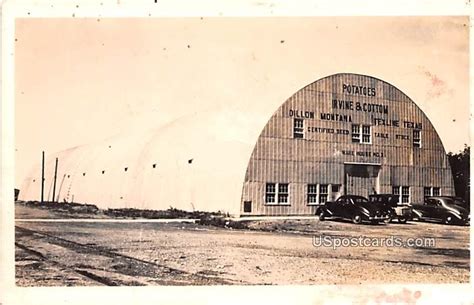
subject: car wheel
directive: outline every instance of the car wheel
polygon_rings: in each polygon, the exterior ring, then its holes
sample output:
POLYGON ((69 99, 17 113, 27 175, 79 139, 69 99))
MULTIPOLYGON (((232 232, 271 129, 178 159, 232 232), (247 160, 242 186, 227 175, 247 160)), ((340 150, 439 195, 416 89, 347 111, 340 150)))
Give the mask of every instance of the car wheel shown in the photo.
POLYGON ((387 219, 383 220, 386 224, 390 223, 393 219, 392 216, 389 216, 387 219))
POLYGON ((405 224, 407 222, 407 218, 405 217, 399 217, 398 220, 399 223, 405 224))
POLYGON ((323 210, 322 209, 318 215, 319 221, 324 221, 325 219, 325 211, 323 210))
POLYGON ((352 222, 355 224, 359 224, 362 223, 362 219, 361 215, 354 215, 352 218, 352 222))
POLYGON ((444 223, 447 224, 452 224, 453 222, 453 218, 452 216, 448 216, 444 219, 444 223))

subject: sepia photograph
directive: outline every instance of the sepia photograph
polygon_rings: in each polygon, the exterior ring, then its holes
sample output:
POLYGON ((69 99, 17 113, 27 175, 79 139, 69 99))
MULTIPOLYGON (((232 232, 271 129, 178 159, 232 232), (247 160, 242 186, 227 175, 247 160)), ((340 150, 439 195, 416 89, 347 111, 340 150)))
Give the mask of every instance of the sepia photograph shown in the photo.
MULTIPOLYGON (((424 284, 470 284, 470 185, 469 16, 332 16, 215 17, 207 16, 167 17, 72 17, 14 19, 14 234, 15 286, 20 287, 333 285, 424 284)), ((422 292, 406 291, 403 304, 416 304, 422 292)))

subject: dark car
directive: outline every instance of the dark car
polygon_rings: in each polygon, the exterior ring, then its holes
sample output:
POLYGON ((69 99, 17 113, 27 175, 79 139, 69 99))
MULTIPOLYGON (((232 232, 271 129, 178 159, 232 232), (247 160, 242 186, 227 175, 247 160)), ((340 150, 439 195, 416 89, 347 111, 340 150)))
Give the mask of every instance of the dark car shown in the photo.
POLYGON ((408 205, 403 205, 399 204, 399 196, 391 194, 375 194, 373 195, 369 195, 369 201, 379 206, 386 211, 389 215, 389 219, 386 220, 386 222, 390 222, 394 219, 397 219, 399 223, 406 223, 410 218, 411 220, 412 210, 408 205))
POLYGON ((375 223, 386 221, 389 217, 388 213, 383 209, 372 203, 365 197, 352 195, 345 195, 340 197, 335 201, 327 202, 316 210, 316 215, 318 215, 320 220, 322 221, 329 217, 333 218, 348 219, 357 224, 361 223, 364 221, 375 223))
POLYGON ((424 204, 416 204, 412 205, 414 217, 420 220, 428 220, 441 221, 447 224, 469 224, 470 216, 468 211, 463 207, 457 204, 457 203, 452 197, 435 196, 431 197, 426 197, 424 204))

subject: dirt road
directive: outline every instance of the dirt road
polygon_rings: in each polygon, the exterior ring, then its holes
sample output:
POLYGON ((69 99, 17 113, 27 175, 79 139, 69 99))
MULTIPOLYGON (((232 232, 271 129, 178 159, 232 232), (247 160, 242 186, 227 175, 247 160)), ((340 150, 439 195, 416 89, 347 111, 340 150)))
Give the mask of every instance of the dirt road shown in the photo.
POLYGON ((469 279, 469 227, 451 226, 428 223, 419 223, 380 225, 354 225, 350 223, 330 221, 320 222, 316 220, 294 220, 262 221, 251 223, 253 229, 277 230, 273 232, 263 232, 256 230, 235 230, 180 223, 111 223, 89 222, 76 223, 66 222, 16 222, 16 269, 17 285, 24 286, 105 285, 192 285, 247 284, 347 284, 370 283, 467 283, 469 279), (362 239, 376 241, 392 236, 404 241, 412 237, 434 239, 436 245, 422 245, 410 247, 352 245, 335 249, 329 245, 317 247, 313 245, 321 236, 334 240, 362 239))

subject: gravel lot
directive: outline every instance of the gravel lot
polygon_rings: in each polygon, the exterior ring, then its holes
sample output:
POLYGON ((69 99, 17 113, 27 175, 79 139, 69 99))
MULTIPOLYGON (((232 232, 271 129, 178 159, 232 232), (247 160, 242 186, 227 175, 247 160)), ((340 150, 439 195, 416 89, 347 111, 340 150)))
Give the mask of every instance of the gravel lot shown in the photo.
MULTIPOLYGON (((415 222, 403 225, 395 223, 387 225, 357 225, 339 221, 293 220, 253 221, 249 223, 250 230, 235 230, 188 223, 172 223, 36 222, 16 221, 16 281, 18 286, 66 286, 129 285, 206 285, 237 284, 241 285, 310 284, 408 283, 469 283, 469 227, 415 222), (370 246, 355 246, 334 248, 330 246, 316 247, 312 244, 322 236, 336 242, 362 239, 380 243, 382 239, 392 236, 405 242, 410 238, 434 238, 435 245, 420 245, 412 247, 370 246)), ((55 214, 50 211, 16 205, 16 218, 54 218, 55 214)))

